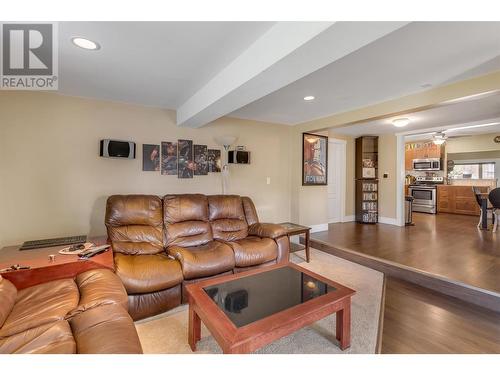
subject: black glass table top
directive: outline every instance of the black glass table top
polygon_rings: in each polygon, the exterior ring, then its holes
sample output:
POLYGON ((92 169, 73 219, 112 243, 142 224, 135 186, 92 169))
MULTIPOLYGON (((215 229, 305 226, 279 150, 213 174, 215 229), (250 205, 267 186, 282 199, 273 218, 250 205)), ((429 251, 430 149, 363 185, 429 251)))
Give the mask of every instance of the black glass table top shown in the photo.
POLYGON ((241 327, 325 294, 335 290, 335 288, 316 279, 292 267, 283 267, 268 271, 207 287, 203 289, 233 323, 237 327, 241 327))

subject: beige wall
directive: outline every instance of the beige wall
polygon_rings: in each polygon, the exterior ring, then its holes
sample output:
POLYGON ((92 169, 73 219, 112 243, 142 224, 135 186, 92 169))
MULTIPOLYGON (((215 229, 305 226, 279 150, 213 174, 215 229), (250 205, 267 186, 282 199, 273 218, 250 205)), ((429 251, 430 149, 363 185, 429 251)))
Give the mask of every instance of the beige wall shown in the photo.
MULTIPOLYGON (((421 92, 333 115, 296 125, 291 136, 292 183, 292 219, 298 220, 304 224, 318 224, 327 223, 328 219, 326 208, 326 194, 322 188, 304 189, 301 185, 301 173, 299 169, 301 161, 301 133, 306 132, 313 132, 328 129, 332 132, 334 128, 348 124, 364 121, 370 119, 409 113, 451 100, 496 90, 500 90, 500 71, 421 92)), ((396 172, 389 174, 390 178, 386 181, 381 181, 381 199, 379 208, 381 217, 396 218, 396 172), (394 191, 394 199, 389 195, 394 191)), ((388 146, 394 146, 393 150, 387 148, 382 151, 383 162, 388 173, 396 164, 396 150, 395 139, 386 139, 381 142, 387 142, 388 146), (394 162, 390 161, 389 157, 394 157, 394 162)), ((346 200, 346 205, 350 204, 346 200)))
POLYGON ((169 193, 199 192, 211 194, 221 193, 220 173, 180 180, 175 176, 163 176, 158 172, 142 172, 142 143, 158 144, 162 141, 174 141, 180 138, 191 139, 196 143, 218 148, 212 139, 217 135, 233 134, 239 137, 237 144, 246 146, 252 153, 252 164, 231 166, 230 192, 253 197, 262 221, 280 222, 290 220, 290 127, 229 118, 223 118, 201 129, 180 128, 175 125, 175 112, 167 110, 43 93, 0 92, 0 245, 14 244, 29 239, 84 233, 103 234, 105 230, 103 223, 106 197, 112 194, 144 193, 161 195, 169 193), (137 159, 131 160, 99 158, 98 153, 99 140, 105 138, 131 140, 137 143, 137 159), (271 185, 266 185, 266 177, 271 177, 271 185))
POLYGON ((329 130, 328 134, 330 138, 342 139, 346 141, 346 186, 345 209, 345 216, 351 216, 355 214, 355 138, 343 135, 337 133, 333 130, 329 130))
MULTIPOLYGON (((293 151, 290 168, 291 168, 291 179, 292 183, 291 192, 291 221, 305 225, 313 225, 327 223, 324 220, 328 215, 326 203, 327 195, 327 186, 302 186, 302 133, 296 133, 292 131, 290 142, 290 150, 293 151)), ((328 131, 314 132, 317 134, 328 136, 328 131)))
POLYGON ((484 134, 472 136, 456 138, 451 138, 447 140, 446 145, 446 153, 462 153, 469 152, 492 151, 496 151, 500 150, 500 143, 496 143, 493 141, 494 137, 500 135, 500 134, 496 133, 491 134, 484 134))
POLYGON ((396 159, 397 139, 395 135, 389 134, 379 136, 379 143, 378 147, 379 151, 378 158, 379 156, 379 217, 383 218, 394 219, 396 218, 396 188, 397 164, 396 159), (383 178, 384 173, 388 173, 388 178, 383 178))
MULTIPOLYGON (((230 192, 252 196, 263 221, 291 220, 303 224, 314 225, 327 223, 326 187, 303 187, 301 183, 302 157, 302 132, 322 131, 369 118, 407 112, 460 97, 500 89, 500 72, 480 77, 297 125, 293 127, 227 118, 223 118, 201 129, 178 128, 175 124, 175 113, 171 111, 104 101, 67 97, 46 93, 0 92, 0 246, 21 242, 26 239, 82 233, 104 234, 103 218, 105 198, 111 194, 122 193, 146 193, 157 194, 189 192, 220 193, 220 173, 183 180, 153 172, 141 172, 141 144, 186 138, 215 148, 214 135, 231 134, 239 136, 238 144, 245 145, 252 153, 252 164, 247 166, 232 166, 230 192), (100 158, 98 154, 98 141, 103 138, 130 139, 138 144, 138 158, 132 161, 100 158), (271 185, 266 185, 266 177, 271 177, 271 185)), ((389 180, 380 179, 380 216, 391 218, 395 217, 396 182, 395 161, 396 152, 395 137, 382 136, 381 140, 380 173, 389 172, 389 180)), ((354 182, 354 139, 347 139, 347 178, 346 215, 354 214, 354 190, 349 184, 354 182)), ((334 129, 326 134, 335 136, 334 129)))

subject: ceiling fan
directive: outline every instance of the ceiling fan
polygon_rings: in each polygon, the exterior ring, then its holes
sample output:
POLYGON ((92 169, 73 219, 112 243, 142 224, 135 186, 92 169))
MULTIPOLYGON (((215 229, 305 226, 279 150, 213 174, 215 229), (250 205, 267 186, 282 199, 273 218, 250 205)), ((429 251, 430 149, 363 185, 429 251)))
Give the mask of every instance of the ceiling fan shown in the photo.
POLYGON ((445 143, 447 139, 448 138, 444 132, 436 132, 432 137, 433 143, 437 145, 441 145, 445 143))
POLYGON ((437 132, 432 135, 432 139, 433 143, 437 145, 441 145, 445 143, 447 139, 458 138, 468 137, 471 135, 462 135, 450 136, 446 134, 446 133, 451 130, 446 130, 438 132, 437 132))

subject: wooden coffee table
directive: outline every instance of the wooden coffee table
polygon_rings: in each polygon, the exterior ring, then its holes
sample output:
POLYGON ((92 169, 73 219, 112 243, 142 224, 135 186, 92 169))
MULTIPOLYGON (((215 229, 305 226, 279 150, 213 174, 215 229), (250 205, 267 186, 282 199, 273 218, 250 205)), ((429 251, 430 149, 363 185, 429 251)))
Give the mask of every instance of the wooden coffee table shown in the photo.
POLYGON ((351 299, 355 291, 292 263, 286 263, 237 274, 224 276, 188 285, 187 290, 189 302, 189 343, 192 350, 196 351, 196 345, 201 337, 201 320, 204 323, 222 349, 224 353, 250 353, 276 340, 315 322, 331 314, 336 313, 336 337, 342 350, 350 347, 351 307, 351 299))
MULTIPOLYGON (((114 270, 113 251, 110 249, 87 260, 80 260, 77 255, 62 255, 57 252, 66 246, 58 246, 38 249, 26 250, 19 250, 20 246, 13 246, 5 247, 0 250, 0 269, 7 268, 15 264, 31 267, 28 269, 24 269, 13 271, 2 272, 1 276, 10 281, 19 289, 23 289, 38 284, 54 280, 74 277, 78 274, 92 269, 103 268, 114 270), (53 261, 49 260, 49 255, 56 255, 53 261)), ((100 237, 89 238, 89 242, 99 245, 106 244, 108 238, 104 236, 100 237)))

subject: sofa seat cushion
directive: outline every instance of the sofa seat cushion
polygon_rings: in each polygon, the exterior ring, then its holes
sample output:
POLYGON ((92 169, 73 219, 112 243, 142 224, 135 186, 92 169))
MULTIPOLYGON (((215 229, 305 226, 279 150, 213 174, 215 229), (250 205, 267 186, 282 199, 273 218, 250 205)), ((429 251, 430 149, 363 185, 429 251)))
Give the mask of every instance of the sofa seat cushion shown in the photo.
POLYGON ((227 243, 233 248, 236 267, 247 267, 257 265, 275 260, 278 255, 278 249, 275 241, 269 238, 262 238, 254 236, 250 236, 243 239, 227 243))
POLYGON ((181 263, 183 275, 185 279, 191 279, 216 275, 233 269, 235 264, 234 254, 231 248, 227 244, 217 241, 212 241, 204 245, 193 247, 186 247, 172 246, 167 249, 168 253, 176 258, 181 263))
POLYGON ((116 304, 122 306, 126 311, 128 308, 128 300, 127 293, 119 277, 109 269, 97 269, 93 270, 90 270, 77 275, 76 281, 80 294, 80 300, 77 309, 72 312, 72 314, 79 313, 92 308, 105 304, 116 304))
POLYGON ((168 257, 165 253, 152 255, 141 255, 137 256, 118 253, 114 255, 116 273, 120 278, 128 294, 147 293, 154 292, 172 287, 182 282, 182 272, 179 263, 175 260, 168 257))
POLYGON ((134 321, 160 314, 181 305, 181 284, 180 284, 173 287, 155 292, 150 293, 134 294, 128 296, 129 305, 128 310, 130 315, 134 321))
POLYGON ((142 353, 141 345, 132 319, 128 314, 121 306, 114 304, 103 305, 86 311, 70 319, 70 323, 76 343, 78 354, 138 354, 142 353))
POLYGON ((0 331, 0 338, 9 336, 49 323, 64 319, 66 315, 77 307, 79 300, 79 292, 76 284, 73 279, 61 279, 37 285, 18 291, 15 304, 0 331))
POLYGON ((76 353, 76 344, 70 327, 68 322, 64 320, 46 324, 33 328, 27 330, 8 337, 0 339, 0 354, 72 354, 76 353))

